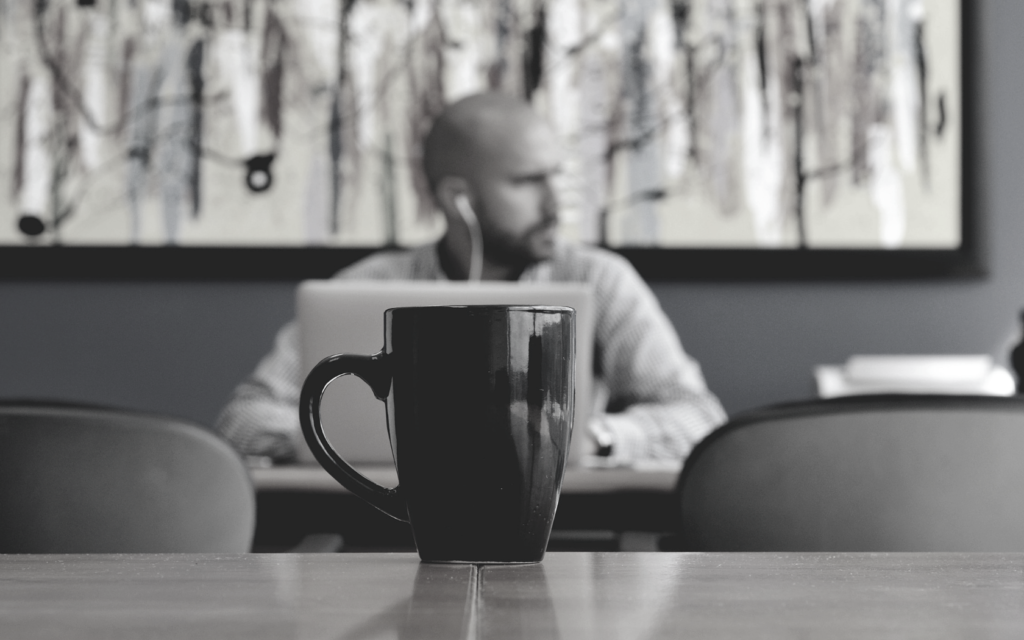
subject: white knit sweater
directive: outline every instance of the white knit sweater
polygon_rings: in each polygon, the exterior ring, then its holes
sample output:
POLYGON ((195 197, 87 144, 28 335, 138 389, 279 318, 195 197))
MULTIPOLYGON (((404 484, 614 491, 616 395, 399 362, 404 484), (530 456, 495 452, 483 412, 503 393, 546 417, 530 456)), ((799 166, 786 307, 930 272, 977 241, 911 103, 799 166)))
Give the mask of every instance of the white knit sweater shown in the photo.
MULTIPOLYGON (((702 439, 726 420, 726 415, 716 397, 707 388, 698 364, 684 352, 676 333, 648 286, 625 259, 611 252, 592 247, 563 246, 554 258, 529 267, 519 279, 525 282, 585 282, 594 286, 596 315, 594 364, 596 373, 609 393, 607 411, 595 413, 589 426, 592 434, 602 434, 612 440, 612 463, 627 463, 644 459, 682 459, 702 439)), ((293 320, 279 331, 272 351, 262 359, 253 373, 236 388, 230 401, 217 420, 216 428, 240 453, 286 460, 295 456, 295 443, 301 440, 298 413, 299 394, 302 383, 297 326, 293 320)), ((434 244, 416 249, 377 253, 337 273, 336 278, 359 280, 446 280, 434 244)))

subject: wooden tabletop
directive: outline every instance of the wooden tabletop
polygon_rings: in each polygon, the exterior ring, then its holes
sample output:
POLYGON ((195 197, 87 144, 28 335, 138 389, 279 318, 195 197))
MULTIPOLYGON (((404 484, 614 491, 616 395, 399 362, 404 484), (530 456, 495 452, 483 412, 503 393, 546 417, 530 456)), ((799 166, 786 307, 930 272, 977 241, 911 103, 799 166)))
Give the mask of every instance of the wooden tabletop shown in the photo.
POLYGON ((189 638, 303 639, 428 638, 976 638, 1024 638, 1024 554, 778 554, 550 553, 542 564, 510 567, 423 565, 411 554, 246 555, 242 556, 178 555, 0 556, 0 638, 189 638))

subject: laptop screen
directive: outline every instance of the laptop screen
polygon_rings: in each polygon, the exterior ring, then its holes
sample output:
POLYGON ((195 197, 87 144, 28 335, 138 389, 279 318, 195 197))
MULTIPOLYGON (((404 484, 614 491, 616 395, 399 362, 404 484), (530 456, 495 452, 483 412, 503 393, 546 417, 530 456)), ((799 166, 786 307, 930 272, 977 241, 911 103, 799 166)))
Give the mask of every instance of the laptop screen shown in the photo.
MULTIPOLYGON (((497 304, 551 305, 573 307, 576 311, 576 395, 573 436, 568 464, 579 464, 589 436, 586 425, 593 408, 594 301, 590 285, 575 283, 458 282, 309 280, 300 284, 297 291, 296 309, 300 340, 303 377, 323 358, 340 353, 371 355, 383 348, 383 313, 387 308, 409 306, 497 304)), ((394 464, 387 433, 384 403, 375 398, 367 385, 354 376, 344 376, 331 383, 324 395, 321 412, 325 432, 334 449, 350 463, 357 465, 394 464)), ((299 462, 316 462, 304 441, 298 444, 299 462)))

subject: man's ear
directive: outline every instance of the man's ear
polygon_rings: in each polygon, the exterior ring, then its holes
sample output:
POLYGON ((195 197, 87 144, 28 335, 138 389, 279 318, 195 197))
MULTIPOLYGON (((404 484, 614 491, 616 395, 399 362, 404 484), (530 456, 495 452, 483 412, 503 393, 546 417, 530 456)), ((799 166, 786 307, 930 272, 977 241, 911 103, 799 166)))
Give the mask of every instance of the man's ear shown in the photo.
POLYGON ((470 191, 468 180, 458 176, 444 176, 437 181, 434 191, 438 206, 441 207, 447 218, 460 220, 460 213, 456 201, 459 196, 469 198, 472 202, 472 195, 470 191))

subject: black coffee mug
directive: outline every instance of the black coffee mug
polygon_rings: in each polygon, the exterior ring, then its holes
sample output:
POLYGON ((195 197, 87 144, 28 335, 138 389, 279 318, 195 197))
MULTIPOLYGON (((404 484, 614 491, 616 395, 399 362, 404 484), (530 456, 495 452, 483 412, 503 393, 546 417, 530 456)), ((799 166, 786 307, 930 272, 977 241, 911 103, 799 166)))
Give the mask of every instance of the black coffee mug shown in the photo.
POLYGON ((384 314, 384 349, 373 356, 339 354, 322 360, 307 376, 300 398, 300 419, 304 435, 316 459, 339 483, 386 514, 411 524, 419 555, 424 562, 522 563, 541 562, 549 539, 569 448, 573 414, 575 374, 575 312, 572 308, 535 306, 441 306, 388 309, 384 314), (344 374, 355 374, 369 384, 377 398, 385 402, 389 437, 398 472, 399 488, 385 489, 356 472, 327 442, 320 419, 320 401, 329 382, 344 374))

